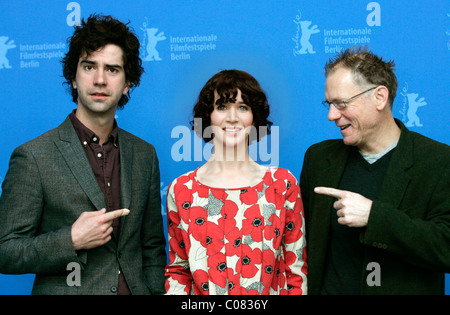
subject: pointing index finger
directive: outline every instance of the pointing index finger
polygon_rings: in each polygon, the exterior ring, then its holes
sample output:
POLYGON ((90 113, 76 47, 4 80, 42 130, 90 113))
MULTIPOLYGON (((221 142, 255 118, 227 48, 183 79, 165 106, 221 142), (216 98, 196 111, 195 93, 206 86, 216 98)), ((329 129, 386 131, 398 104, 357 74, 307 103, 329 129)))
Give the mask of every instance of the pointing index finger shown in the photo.
POLYGON ((314 190, 315 192, 319 194, 326 195, 334 197, 338 199, 341 199, 342 197, 342 193, 341 195, 342 190, 337 189, 329 187, 316 187, 314 190))
POLYGON ((129 214, 130 212, 130 210, 128 209, 119 209, 117 210, 111 211, 104 214, 105 218, 105 221, 109 221, 113 220, 122 216, 125 216, 129 214))

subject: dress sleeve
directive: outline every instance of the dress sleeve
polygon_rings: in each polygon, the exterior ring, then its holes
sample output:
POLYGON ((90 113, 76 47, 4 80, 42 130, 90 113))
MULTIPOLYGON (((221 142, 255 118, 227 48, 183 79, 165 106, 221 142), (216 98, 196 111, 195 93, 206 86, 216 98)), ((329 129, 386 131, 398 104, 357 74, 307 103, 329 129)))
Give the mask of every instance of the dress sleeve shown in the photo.
POLYGON ((165 287, 167 295, 186 295, 191 293, 192 283, 192 277, 189 265, 187 251, 187 234, 183 226, 184 224, 179 213, 176 201, 176 193, 175 188, 177 185, 175 180, 168 188, 166 209, 167 207, 167 218, 169 249, 169 261, 165 271, 166 280, 165 287))
POLYGON ((301 197, 300 188, 294 176, 290 172, 287 182, 287 188, 285 205, 286 211, 286 223, 284 239, 282 243, 286 267, 286 274, 289 293, 291 295, 307 294, 307 272, 305 228, 305 223, 303 206, 301 197))

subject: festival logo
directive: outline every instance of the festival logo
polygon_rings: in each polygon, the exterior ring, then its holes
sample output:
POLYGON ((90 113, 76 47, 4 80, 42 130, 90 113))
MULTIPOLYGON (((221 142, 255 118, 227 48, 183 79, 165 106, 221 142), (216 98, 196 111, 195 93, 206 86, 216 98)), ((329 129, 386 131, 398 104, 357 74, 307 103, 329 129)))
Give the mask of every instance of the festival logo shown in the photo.
POLYGON ((9 37, 5 36, 0 36, 0 69, 10 69, 12 68, 10 64, 8 59, 6 57, 7 51, 11 49, 16 48, 16 45, 14 44, 14 40, 9 40, 9 37))
POLYGON ((143 51, 143 61, 161 61, 162 59, 160 56, 159 52, 156 48, 157 44, 161 41, 165 40, 167 36, 164 36, 164 32, 159 32, 159 29, 154 27, 148 27, 148 20, 145 16, 145 21, 140 29, 144 31, 144 36, 142 42, 142 46, 145 47, 145 51, 143 51))
POLYGON ((57 43, 22 44, 19 45, 20 55, 20 68, 37 68, 48 61, 55 63, 59 60, 64 57, 65 52, 66 48, 66 42, 61 41, 57 43))
POLYGON ((414 93, 408 92, 409 88, 407 82, 405 82, 405 86, 403 87, 401 95, 403 96, 403 105, 401 110, 399 111, 402 115, 402 119, 407 127, 419 127, 423 126, 417 113, 419 107, 423 107, 427 104, 424 97, 419 98, 419 93, 414 93))
POLYGON ((327 25, 322 25, 322 30, 319 29, 317 25, 312 22, 310 18, 303 20, 301 11, 297 9, 297 13, 293 21, 296 26, 296 32, 292 39, 294 43, 293 56, 309 54, 316 54, 316 51, 322 51, 326 54, 335 54, 350 46, 367 45, 371 44, 371 37, 374 33, 374 27, 381 27, 381 7, 379 3, 375 2, 371 2, 366 5, 364 4, 365 8, 368 12, 367 16, 362 14, 360 20, 355 20, 353 26, 342 28, 328 28, 327 25), (316 38, 311 36, 321 33, 322 34, 316 38), (313 42, 315 46, 319 49, 314 49, 313 42), (322 42, 322 45, 317 44, 322 42))
POLYGON ((304 20, 301 19, 302 14, 298 9, 298 13, 293 21, 296 25, 296 34, 292 39, 295 44, 293 51, 294 56, 301 54, 315 54, 312 43, 310 41, 311 36, 320 32, 317 25, 311 26, 312 21, 304 20))
POLYGON ((195 55, 209 51, 214 51, 217 47, 218 36, 214 34, 210 34, 202 35, 198 34, 185 36, 177 36, 175 35, 167 36, 156 27, 150 27, 147 17, 145 17, 145 21, 140 29, 143 31, 142 50, 143 61, 161 61, 166 56, 170 56, 170 61, 181 61, 190 60, 195 55), (170 49, 168 53, 165 47, 163 50, 157 49, 158 43, 167 39, 169 39, 170 49))

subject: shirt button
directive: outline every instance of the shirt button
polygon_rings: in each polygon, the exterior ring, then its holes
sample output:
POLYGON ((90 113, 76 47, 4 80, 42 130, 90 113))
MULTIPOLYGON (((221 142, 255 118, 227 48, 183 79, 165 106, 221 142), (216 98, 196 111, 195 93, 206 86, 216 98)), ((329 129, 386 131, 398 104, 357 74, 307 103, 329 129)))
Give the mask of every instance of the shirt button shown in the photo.
POLYGON ((83 144, 85 146, 87 146, 88 142, 86 141, 84 141, 83 144))
POLYGON ((117 291, 117 287, 116 286, 112 286, 111 285, 110 290, 112 293, 116 293, 117 291))
POLYGON ((97 137, 93 137, 93 139, 91 139, 95 142, 98 140, 97 137))
POLYGON ((111 186, 110 182, 107 182, 107 186, 110 187, 111 186))
POLYGON ((96 155, 100 158, 103 156, 101 155, 103 154, 99 153, 96 155))

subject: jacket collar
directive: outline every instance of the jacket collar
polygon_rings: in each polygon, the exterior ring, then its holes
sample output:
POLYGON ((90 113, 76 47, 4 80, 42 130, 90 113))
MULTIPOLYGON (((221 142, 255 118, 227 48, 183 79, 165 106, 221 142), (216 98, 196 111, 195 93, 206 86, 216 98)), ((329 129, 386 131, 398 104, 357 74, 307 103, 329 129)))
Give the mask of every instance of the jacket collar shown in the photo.
POLYGON ((407 170, 413 166, 414 162, 414 146, 413 133, 408 130, 400 120, 394 119, 401 130, 401 134, 397 146, 394 151, 378 195, 378 200, 388 203, 394 208, 398 208, 411 178, 407 171, 407 170))

